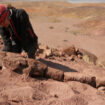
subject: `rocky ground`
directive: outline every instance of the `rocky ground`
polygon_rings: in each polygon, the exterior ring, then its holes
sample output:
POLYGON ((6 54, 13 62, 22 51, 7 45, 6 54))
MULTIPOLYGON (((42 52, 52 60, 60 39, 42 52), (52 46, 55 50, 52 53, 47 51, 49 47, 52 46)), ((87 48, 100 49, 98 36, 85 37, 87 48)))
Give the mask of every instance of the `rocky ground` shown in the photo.
POLYGON ((83 59, 83 55, 82 51, 77 50, 72 46, 63 50, 59 51, 56 49, 51 49, 45 46, 39 44, 39 48, 36 55, 36 60, 27 58, 28 57, 24 57, 20 54, 13 53, 7 52, 0 52, 0 69, 1 67, 0 74, 0 105, 30 105, 28 104, 35 105, 44 105, 42 104, 51 105, 82 105, 104 105, 105 99, 105 69, 102 67, 97 66, 93 64, 86 63, 83 59))
MULTIPOLYGON (((26 58, 20 54, 5 52, 0 51, 0 105, 45 105, 43 104, 50 105, 105 105, 105 68, 104 43, 105 45, 104 38, 104 25, 105 27, 104 20, 104 14, 101 14, 105 11, 104 8, 104 4, 88 4, 75 4, 75 5, 64 2, 59 3, 55 2, 51 3, 52 2, 39 2, 33 3, 32 2, 27 4, 19 3, 12 3, 18 8, 20 7, 26 9, 30 16, 31 21, 39 37, 39 48, 36 54, 36 60, 26 58), (98 18, 99 15, 103 17, 98 18)), ((3 43, 1 39, 0 44, 0 49, 4 48, 3 47, 3 43)))

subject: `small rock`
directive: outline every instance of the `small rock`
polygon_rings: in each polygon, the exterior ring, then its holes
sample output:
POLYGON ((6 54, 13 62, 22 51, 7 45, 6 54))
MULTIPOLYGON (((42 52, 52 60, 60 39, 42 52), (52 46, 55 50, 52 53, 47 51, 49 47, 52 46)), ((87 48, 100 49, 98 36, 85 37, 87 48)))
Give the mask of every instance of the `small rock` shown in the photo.
POLYGON ((68 55, 69 56, 77 54, 76 53, 75 47, 74 46, 70 46, 70 47, 63 49, 62 53, 64 53, 68 55))
POLYGON ((84 49, 79 49, 80 54, 82 54, 83 58, 84 61, 88 63, 96 65, 97 58, 96 55, 93 54, 89 52, 84 49))
POLYGON ((100 91, 104 91, 105 93, 105 87, 99 87, 98 90, 100 91))

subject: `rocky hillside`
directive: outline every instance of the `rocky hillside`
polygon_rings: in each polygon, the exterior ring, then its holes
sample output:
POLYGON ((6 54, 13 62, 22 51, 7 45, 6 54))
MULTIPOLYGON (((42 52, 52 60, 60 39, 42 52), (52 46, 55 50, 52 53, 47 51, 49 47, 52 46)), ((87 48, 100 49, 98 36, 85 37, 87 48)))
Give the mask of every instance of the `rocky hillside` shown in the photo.
MULTIPOLYGON (((25 57, 20 54, 5 52, 0 51, 0 105, 57 105, 105 105, 105 55, 101 56, 102 57, 97 58, 97 56, 90 52, 81 48, 78 48, 74 46, 65 47, 61 49, 52 48, 45 45, 39 44, 39 48, 36 54, 36 59, 30 59, 25 56, 25 57)), ((100 31, 95 29, 102 29, 102 34, 99 33, 98 35, 103 35, 104 21, 104 8, 105 4, 71 4, 64 2, 37 2, 25 3, 19 2, 21 3, 11 3, 18 8, 22 8, 26 9, 29 14, 31 19, 43 22, 49 22, 40 25, 43 25, 42 32, 46 24, 50 22, 56 24, 62 22, 58 17, 69 19, 73 19, 73 23, 69 29, 67 26, 64 33, 70 33, 69 35, 71 35, 70 29, 74 29, 77 28, 82 30, 78 30, 83 33, 92 31, 94 37, 94 31, 99 32, 100 31)), ((51 32, 54 33, 54 27, 56 30, 56 27, 50 26, 47 31, 51 34, 51 32), (50 32, 51 31, 48 30, 53 30, 50 32)), ((0 39, 0 49, 4 48, 3 47, 3 43, 0 39)), ((56 33, 57 34, 59 30, 62 32, 62 28, 59 29, 57 28, 56 33)), ((76 34, 74 30, 73 36, 74 34, 76 39, 77 32, 76 34)), ((59 28, 62 25, 57 24, 59 28)), ((68 40, 62 39, 66 42, 68 40)), ((84 39, 82 44, 84 44, 84 39)), ((69 34, 65 34, 63 35, 67 35, 69 34)), ((58 37, 54 37, 57 39, 58 37)), ((70 24, 65 24, 68 25, 70 24)))
POLYGON ((96 66, 95 65, 84 62, 82 58, 83 57, 82 53, 81 53, 73 47, 70 47, 65 49, 61 51, 59 51, 55 49, 50 50, 50 48, 44 46, 40 46, 37 53, 36 57, 37 59, 36 60, 30 59, 19 54, 6 52, 0 52, 0 101, 0 105, 30 105, 28 104, 35 105, 44 105, 42 104, 51 105, 81 105, 104 105, 105 99, 105 71, 102 67, 96 66))

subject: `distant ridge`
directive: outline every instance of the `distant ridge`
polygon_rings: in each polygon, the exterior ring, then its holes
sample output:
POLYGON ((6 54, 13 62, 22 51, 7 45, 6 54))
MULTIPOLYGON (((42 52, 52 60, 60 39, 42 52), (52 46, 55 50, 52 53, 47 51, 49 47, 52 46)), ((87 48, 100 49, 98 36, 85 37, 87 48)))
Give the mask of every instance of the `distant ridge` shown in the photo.
POLYGON ((0 2, 12 2, 25 1, 30 1, 28 2, 33 1, 65 1, 73 3, 105 3, 105 0, 0 0, 0 2))
POLYGON ((16 1, 16 2, 21 1, 30 1, 28 2, 33 1, 67 1, 69 0, 0 0, 0 2, 11 2, 11 1, 15 2, 16 1))

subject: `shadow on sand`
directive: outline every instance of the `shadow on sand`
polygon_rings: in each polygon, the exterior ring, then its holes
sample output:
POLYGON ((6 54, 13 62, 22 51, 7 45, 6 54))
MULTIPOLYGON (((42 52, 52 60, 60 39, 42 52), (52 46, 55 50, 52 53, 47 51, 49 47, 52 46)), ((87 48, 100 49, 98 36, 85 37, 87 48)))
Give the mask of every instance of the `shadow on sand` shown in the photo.
POLYGON ((76 70, 68 67, 64 65, 52 62, 53 61, 48 61, 44 59, 40 58, 39 61, 47 65, 52 68, 62 70, 60 71, 69 72, 78 72, 76 70))

